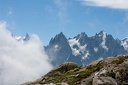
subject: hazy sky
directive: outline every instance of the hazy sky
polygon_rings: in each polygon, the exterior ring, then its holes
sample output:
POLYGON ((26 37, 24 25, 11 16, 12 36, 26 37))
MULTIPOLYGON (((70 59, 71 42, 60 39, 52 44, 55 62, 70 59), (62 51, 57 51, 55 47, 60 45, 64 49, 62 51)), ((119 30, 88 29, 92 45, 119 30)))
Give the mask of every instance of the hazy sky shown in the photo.
POLYGON ((8 30, 10 30, 13 34, 18 35, 25 35, 26 33, 33 34, 33 33, 38 35, 44 44, 45 45, 47 45, 50 39, 62 31, 66 36, 67 38, 76 36, 78 34, 82 32, 84 32, 89 35, 87 36, 92 36, 102 30, 106 31, 109 34, 111 34, 116 38, 122 39, 128 36, 128 0, 0 0, 0 21, 6 21, 8 30))

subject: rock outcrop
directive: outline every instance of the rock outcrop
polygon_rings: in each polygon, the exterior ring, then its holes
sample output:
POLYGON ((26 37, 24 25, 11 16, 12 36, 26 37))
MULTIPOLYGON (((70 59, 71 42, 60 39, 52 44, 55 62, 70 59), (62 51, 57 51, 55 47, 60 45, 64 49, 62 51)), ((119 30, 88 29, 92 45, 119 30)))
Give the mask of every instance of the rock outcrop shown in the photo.
POLYGON ((57 67, 56 67, 45 75, 45 77, 50 77, 63 74, 69 71, 79 67, 80 66, 75 63, 69 62, 65 62, 67 63, 62 64, 57 67))
POLYGON ((95 61, 88 65, 83 67, 82 66, 78 66, 77 64, 69 62, 70 63, 65 63, 55 68, 49 72, 41 78, 33 82, 31 82, 23 84, 21 85, 128 85, 128 55, 119 55, 111 57, 110 57, 103 60, 99 60, 95 61))

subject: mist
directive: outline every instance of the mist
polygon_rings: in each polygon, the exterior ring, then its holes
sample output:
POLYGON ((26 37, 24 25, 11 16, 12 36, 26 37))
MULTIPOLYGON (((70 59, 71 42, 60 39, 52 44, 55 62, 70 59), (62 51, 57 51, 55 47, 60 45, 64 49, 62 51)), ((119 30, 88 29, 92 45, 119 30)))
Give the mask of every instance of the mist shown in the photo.
POLYGON ((48 60, 48 56, 45 54, 44 49, 42 43, 37 35, 34 34, 30 35, 30 40, 26 42, 22 42, 18 41, 11 36, 11 32, 6 28, 6 22, 2 21, 1 23, 0 21, 0 85, 17 85, 34 80, 42 76, 48 72, 52 67, 48 60))

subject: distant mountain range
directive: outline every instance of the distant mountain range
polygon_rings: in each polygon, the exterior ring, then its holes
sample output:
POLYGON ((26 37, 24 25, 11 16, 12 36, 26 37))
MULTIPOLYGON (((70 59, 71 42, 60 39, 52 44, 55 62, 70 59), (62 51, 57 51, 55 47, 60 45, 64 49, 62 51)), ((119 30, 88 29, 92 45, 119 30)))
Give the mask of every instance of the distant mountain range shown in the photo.
POLYGON ((63 33, 58 34, 53 38, 50 41, 48 46, 45 46, 45 50, 52 64, 56 66, 57 65, 61 64, 65 62, 75 62, 81 65, 85 65, 88 64, 93 61, 98 59, 102 59, 108 57, 108 56, 112 56, 120 54, 124 54, 128 53, 128 38, 122 39, 124 40, 114 39, 112 36, 112 35, 105 33, 107 32, 102 31, 97 34, 94 35, 96 36, 89 37, 83 32, 80 34, 79 34, 73 38, 71 38, 67 39, 63 33))
POLYGON ((14 38, 18 41, 27 41, 31 38, 30 37, 27 32, 25 37, 20 36, 16 36, 12 34, 13 39, 14 38))
MULTIPOLYGON (((90 63, 95 60, 99 59, 103 59, 109 56, 114 56, 120 54, 124 54, 128 53, 128 37, 122 40, 116 39, 113 38, 112 35, 105 33, 107 32, 102 31, 100 32, 95 34, 95 36, 89 37, 83 32, 79 34, 73 38, 71 38, 67 39, 63 33, 57 34, 53 39, 52 37, 49 43, 49 45, 45 46, 44 46, 47 54, 49 57, 50 61, 54 66, 59 65, 65 62, 74 62, 79 64, 80 65, 85 65, 90 63)), ((28 34, 27 33, 25 37, 16 36, 12 35, 16 40, 21 41, 28 41, 30 38, 28 34)))

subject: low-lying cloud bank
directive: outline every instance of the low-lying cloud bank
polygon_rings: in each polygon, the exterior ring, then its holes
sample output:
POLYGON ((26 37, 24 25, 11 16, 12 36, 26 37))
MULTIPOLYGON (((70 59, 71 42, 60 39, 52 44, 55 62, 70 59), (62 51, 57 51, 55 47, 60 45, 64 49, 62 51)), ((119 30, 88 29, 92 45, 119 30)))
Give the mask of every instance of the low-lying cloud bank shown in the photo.
POLYGON ((82 0, 85 5, 93 6, 106 7, 117 9, 128 9, 128 0, 82 0))
POLYGON ((29 41, 25 42, 21 42, 16 40, 12 37, 10 32, 6 29, 6 22, 2 21, 1 23, 0 21, 0 85, 18 85, 22 83, 30 81, 40 77, 41 76, 48 72, 52 67, 50 63, 48 61, 48 57, 45 53, 41 42, 37 35, 34 35, 34 34, 30 36, 31 39, 29 41))

